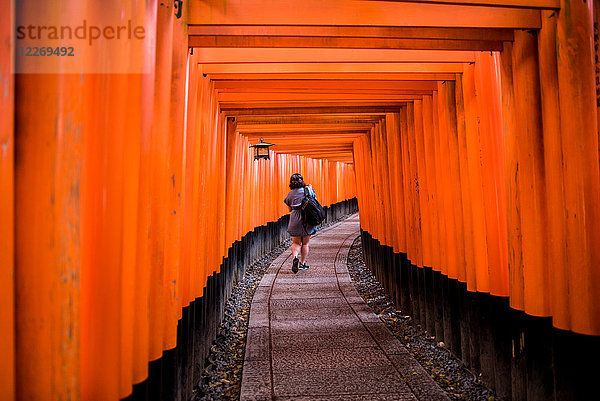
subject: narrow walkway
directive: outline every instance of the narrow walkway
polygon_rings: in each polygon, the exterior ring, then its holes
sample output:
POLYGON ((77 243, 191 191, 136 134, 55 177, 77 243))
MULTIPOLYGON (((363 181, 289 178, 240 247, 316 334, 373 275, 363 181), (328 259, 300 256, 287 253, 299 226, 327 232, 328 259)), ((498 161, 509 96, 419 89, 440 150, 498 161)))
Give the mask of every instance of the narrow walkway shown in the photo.
POLYGON ((446 400, 449 398, 362 300, 351 281, 346 265, 347 256, 352 243, 359 234, 359 215, 354 216, 320 232, 312 238, 308 263, 311 269, 293 274, 291 270, 291 257, 289 252, 284 253, 273 262, 257 288, 251 307, 241 393, 241 400, 446 400))

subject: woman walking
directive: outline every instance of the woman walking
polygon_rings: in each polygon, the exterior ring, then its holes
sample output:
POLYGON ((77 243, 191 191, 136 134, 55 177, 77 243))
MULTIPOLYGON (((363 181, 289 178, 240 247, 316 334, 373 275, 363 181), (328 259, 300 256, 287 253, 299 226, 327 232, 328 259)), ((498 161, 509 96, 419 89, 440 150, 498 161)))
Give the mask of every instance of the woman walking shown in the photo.
POLYGON ((291 176, 289 185, 290 191, 287 195, 284 201, 291 211, 290 219, 287 230, 292 237, 293 243, 291 247, 292 257, 293 255, 292 269, 293 273, 297 273, 299 269, 304 271, 310 267, 305 263, 309 250, 309 244, 310 236, 317 231, 316 227, 304 224, 301 218, 301 212, 300 207, 305 196, 305 189, 307 194, 316 198, 316 194, 310 185, 306 185, 301 175, 296 173, 291 176))

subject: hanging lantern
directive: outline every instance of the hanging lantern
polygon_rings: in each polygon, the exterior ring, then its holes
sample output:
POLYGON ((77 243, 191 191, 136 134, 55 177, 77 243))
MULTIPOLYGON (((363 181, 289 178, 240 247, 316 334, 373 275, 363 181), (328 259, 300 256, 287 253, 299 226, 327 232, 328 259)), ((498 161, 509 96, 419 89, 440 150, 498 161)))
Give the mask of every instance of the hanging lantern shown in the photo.
POLYGON ((265 143, 262 138, 260 138, 260 142, 255 145, 249 146, 255 149, 255 160, 264 159, 270 159, 269 156, 269 147, 275 145, 270 143, 265 143))

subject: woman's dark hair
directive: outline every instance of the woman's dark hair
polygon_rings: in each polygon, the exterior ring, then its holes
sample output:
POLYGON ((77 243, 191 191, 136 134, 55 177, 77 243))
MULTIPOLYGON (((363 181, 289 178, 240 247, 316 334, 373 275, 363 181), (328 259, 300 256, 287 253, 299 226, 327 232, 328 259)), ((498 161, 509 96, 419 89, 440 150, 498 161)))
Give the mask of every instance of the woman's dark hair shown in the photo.
POLYGON ((289 185, 290 189, 294 189, 301 188, 305 187, 306 185, 304 182, 303 178, 300 174, 296 173, 290 177, 290 183, 289 185))

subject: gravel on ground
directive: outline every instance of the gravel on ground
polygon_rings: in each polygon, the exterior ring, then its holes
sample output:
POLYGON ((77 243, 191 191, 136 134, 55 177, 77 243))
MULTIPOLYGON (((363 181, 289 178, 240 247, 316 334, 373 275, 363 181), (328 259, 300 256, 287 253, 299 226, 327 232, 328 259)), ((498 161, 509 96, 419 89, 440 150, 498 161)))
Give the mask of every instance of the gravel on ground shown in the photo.
POLYGON ((361 240, 359 236, 351 247, 348 257, 347 265, 352 280, 360 295, 390 330, 402 343, 437 383, 447 392, 449 397, 454 400, 480 401, 485 400, 491 401, 495 400, 493 391, 482 384, 476 378, 457 357, 416 326, 410 316, 405 315, 395 307, 391 299, 364 263, 361 240))
POLYGON ((233 288, 232 293, 225 307, 224 318, 219 328, 217 337, 212 346, 201 378, 195 390, 194 400, 238 400, 240 396, 242 372, 248 327, 249 313, 252 299, 255 291, 264 274, 274 259, 287 250, 291 245, 291 238, 247 268, 242 280, 233 288))

